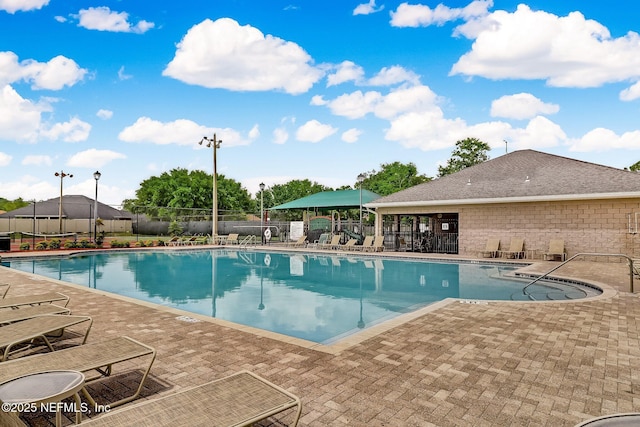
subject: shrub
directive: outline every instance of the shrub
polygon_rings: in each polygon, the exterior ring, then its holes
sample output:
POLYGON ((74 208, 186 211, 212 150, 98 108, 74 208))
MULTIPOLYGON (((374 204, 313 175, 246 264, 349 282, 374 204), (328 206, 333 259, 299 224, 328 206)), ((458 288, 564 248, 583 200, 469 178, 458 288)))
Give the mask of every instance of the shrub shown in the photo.
POLYGON ((28 243, 21 243, 19 248, 20 250, 24 250, 25 251, 30 249, 30 244, 28 243))
POLYGON ((49 245, 48 245, 50 249, 59 249, 61 246, 61 240, 59 239, 53 239, 49 241, 49 245))
POLYGON ((64 248, 69 249, 77 248, 78 246, 77 242, 72 240, 69 240, 64 242, 64 248))
POLYGON ((112 240, 110 244, 112 248, 126 248, 130 247, 130 245, 129 241, 124 241, 112 240))
POLYGON ((46 250, 48 247, 48 242, 46 241, 41 241, 37 243, 35 247, 36 250, 46 250))

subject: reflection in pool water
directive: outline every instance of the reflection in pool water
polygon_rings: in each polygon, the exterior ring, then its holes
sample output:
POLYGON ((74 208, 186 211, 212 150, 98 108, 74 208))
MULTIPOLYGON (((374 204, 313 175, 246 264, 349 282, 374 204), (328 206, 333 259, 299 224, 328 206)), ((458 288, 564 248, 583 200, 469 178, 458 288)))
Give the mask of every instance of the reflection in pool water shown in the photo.
MULTIPOLYGON (((97 253, 64 258, 4 261, 5 266, 122 295, 325 344, 354 332, 449 297, 469 299, 494 299, 501 300, 520 299, 525 282, 505 279, 504 274, 513 271, 515 267, 503 265, 414 261, 352 255, 267 252, 216 249, 185 251, 136 251, 112 253, 97 253)), ((542 283, 531 292, 545 292, 549 298, 577 298, 586 296, 585 291, 571 287, 569 291, 558 291, 559 286, 553 285, 550 293, 542 283)))

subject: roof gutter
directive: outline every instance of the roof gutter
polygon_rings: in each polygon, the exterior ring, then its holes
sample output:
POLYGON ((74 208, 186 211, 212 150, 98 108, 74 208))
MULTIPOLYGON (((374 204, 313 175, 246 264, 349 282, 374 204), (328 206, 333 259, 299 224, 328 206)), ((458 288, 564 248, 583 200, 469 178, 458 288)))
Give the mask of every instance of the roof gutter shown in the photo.
POLYGON ((448 205, 466 205, 512 203, 544 202, 555 201, 601 200, 602 199, 617 199, 640 198, 640 192, 617 192, 615 193, 601 193, 579 194, 551 195, 488 198, 437 200, 377 203, 373 202, 362 205, 368 208, 418 207, 448 205))

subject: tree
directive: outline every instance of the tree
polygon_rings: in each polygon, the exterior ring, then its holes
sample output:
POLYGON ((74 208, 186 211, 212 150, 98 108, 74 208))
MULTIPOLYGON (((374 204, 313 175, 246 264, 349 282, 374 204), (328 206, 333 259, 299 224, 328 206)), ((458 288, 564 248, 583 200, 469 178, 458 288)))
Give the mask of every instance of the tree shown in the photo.
POLYGON ((629 170, 632 171, 636 172, 640 171, 640 160, 629 167, 629 170))
MULTIPOLYGON (((362 188, 384 196, 400 191, 431 180, 431 178, 424 175, 419 175, 415 164, 411 163, 405 164, 397 162, 382 164, 380 171, 373 170, 367 173, 367 176, 362 183, 362 188)), ((353 188, 360 189, 360 183, 356 183, 353 188)))
POLYGON ((440 177, 454 173, 466 168, 483 162, 489 160, 489 157, 487 153, 490 149, 490 146, 486 143, 476 138, 465 138, 467 139, 457 141, 451 157, 447 162, 446 166, 438 166, 438 176, 440 177))
POLYGON ((0 198, 0 211, 11 211, 29 205, 29 202, 26 202, 21 199, 23 198, 19 198, 12 201, 4 198, 0 198))
MULTIPOLYGON (((135 213, 144 213, 148 215, 174 219, 178 216, 186 217, 201 216, 209 216, 213 206, 212 187, 212 176, 201 170, 191 171, 180 168, 163 173, 159 176, 153 176, 143 181, 136 193, 136 198, 125 200, 124 205, 125 209, 135 213)), ((218 212, 228 211, 241 212, 249 211, 254 207, 254 203, 246 189, 242 188, 241 184, 218 173, 217 182, 218 212)))
MULTIPOLYGON (((312 182, 307 179, 302 180, 292 180, 284 184, 277 184, 264 190, 264 205, 265 209, 282 204, 317 193, 325 191, 331 191, 334 189, 322 185, 316 182, 312 182)), ((298 220, 302 218, 302 210, 284 210, 278 212, 277 216, 283 220, 298 220)), ((261 193, 257 194, 258 201, 261 193)))

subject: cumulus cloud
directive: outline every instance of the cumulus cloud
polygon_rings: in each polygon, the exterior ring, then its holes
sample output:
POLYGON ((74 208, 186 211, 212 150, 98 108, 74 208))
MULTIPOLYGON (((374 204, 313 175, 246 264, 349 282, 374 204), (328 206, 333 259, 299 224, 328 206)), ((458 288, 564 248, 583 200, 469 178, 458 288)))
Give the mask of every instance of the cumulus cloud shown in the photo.
MULTIPOLYGON (((200 125, 188 119, 180 119, 169 122, 162 122, 146 117, 140 117, 135 123, 125 128, 119 133, 118 138, 123 141, 133 143, 152 143, 162 145, 174 144, 187 146, 200 147, 197 142, 202 140, 203 136, 209 136, 216 132, 219 139, 223 140, 225 146, 233 146, 246 145, 250 144, 251 140, 243 137, 238 131, 228 128, 210 128, 200 125)), ((255 135, 257 128, 255 128, 249 133, 255 135)))
POLYGON ((288 131, 284 128, 282 127, 278 127, 280 128, 276 128, 273 132, 273 142, 276 144, 282 144, 286 143, 289 137, 288 131))
POLYGON ((348 130, 344 132, 343 132, 341 137, 342 141, 349 143, 353 143, 357 142, 360 136, 363 132, 360 130, 356 128, 352 128, 348 130))
POLYGON ((91 125, 75 117, 68 122, 56 123, 49 128, 42 130, 41 134, 45 137, 54 140, 62 140, 66 142, 79 142, 87 140, 91 130, 91 125))
POLYGON ((366 79, 364 69, 351 61, 345 61, 333 67, 334 71, 327 75, 327 87, 333 86, 347 82, 352 82, 356 85, 361 86, 389 86, 404 83, 419 84, 420 79, 417 74, 398 65, 382 68, 376 75, 369 79, 366 79))
POLYGON ((381 11, 384 9, 384 6, 376 7, 376 0, 370 0, 368 3, 360 4, 353 10, 353 15, 367 15, 381 11))
POLYGON ((10 84, 16 82, 23 81, 31 83, 32 89, 38 89, 59 90, 66 86, 72 86, 82 80, 88 71, 79 67, 77 63, 71 59, 61 56, 57 56, 45 63, 32 60, 27 60, 19 61, 17 55, 12 52, 0 52, 0 84, 10 84))
POLYGON ((106 120, 111 119, 113 115, 113 111, 108 110, 104 109, 100 109, 95 115, 101 119, 106 120))
POLYGON ((47 155, 27 155, 21 162, 22 165, 33 166, 50 166, 54 163, 51 157, 47 155))
MULTIPOLYGON (((491 79, 544 79, 549 86, 562 87, 597 87, 607 83, 640 79, 640 36, 632 31, 621 37, 613 38, 606 27, 595 21, 586 19, 580 12, 573 12, 563 17, 543 11, 533 11, 526 5, 520 3, 515 12, 499 11, 478 18, 472 22, 458 27, 457 33, 474 40, 471 50, 458 59, 450 71, 451 75, 479 76, 491 79)), ((627 91, 623 96, 631 98, 636 89, 627 91)))
POLYGON ((607 151, 613 149, 640 149, 640 131, 636 131, 626 132, 620 135, 609 129, 601 128, 596 128, 586 134, 579 139, 571 142, 570 149, 572 151, 584 152, 591 151, 607 151))
POLYGON ((331 126, 327 124, 323 124, 316 120, 310 120, 298 128, 296 132, 296 139, 300 141, 316 143, 321 141, 337 132, 338 129, 331 126))
POLYGON ((12 156, 2 152, 0 152, 0 167, 7 166, 11 163, 12 157, 12 156))
POLYGON ((625 101, 632 101, 636 99, 640 98, 640 82, 637 82, 630 87, 621 91, 619 96, 620 100, 625 101))
POLYGON ((179 43, 174 57, 162 74, 190 84, 213 88, 221 88, 240 91, 257 91, 280 90, 290 94, 300 94, 308 91, 324 74, 321 69, 312 65, 312 58, 298 45, 271 35, 265 35, 257 29, 248 25, 240 26, 234 19, 222 18, 215 21, 206 20, 192 27, 179 43))
POLYGON ((512 95, 505 95, 491 102, 491 117, 501 117, 521 120, 533 118, 539 114, 555 114, 560 110, 557 104, 546 103, 529 93, 521 93, 512 95))
POLYGON ((426 5, 403 3, 399 5, 395 12, 391 12, 391 25, 395 27, 424 27, 432 25, 442 25, 448 22, 461 19, 468 20, 483 16, 487 14, 489 8, 493 6, 493 0, 474 0, 467 6, 463 8, 450 8, 442 4, 440 4, 433 9, 426 5))
POLYGON ((396 65, 391 67, 385 67, 367 82, 368 85, 375 86, 388 86, 406 82, 414 84, 419 84, 419 76, 413 72, 407 70, 400 66, 396 65))
POLYGON ((25 11, 38 10, 45 6, 49 4, 49 0, 0 0, 0 10, 3 10, 11 14, 13 14, 18 11, 25 11))
POLYGON ((0 139, 15 140, 26 142, 36 142, 41 124, 41 116, 42 108, 28 100, 23 98, 9 85, 5 85, 0 92, 0 139))
POLYGON ((125 159, 126 155, 110 150, 98 150, 93 148, 74 154, 67 162, 67 166, 73 167, 92 168, 100 168, 114 160, 119 159, 125 159))
POLYGON ((327 75, 327 87, 337 85, 345 82, 352 81, 357 83, 362 81, 364 74, 364 69, 360 66, 351 61, 344 61, 335 67, 335 71, 327 75))
POLYGON ((77 16, 79 20, 79 26, 90 30, 107 31, 111 32, 144 33, 155 26, 154 23, 143 20, 138 21, 135 25, 129 22, 129 14, 125 12, 119 12, 111 11, 109 7, 92 7, 80 10, 77 16))

